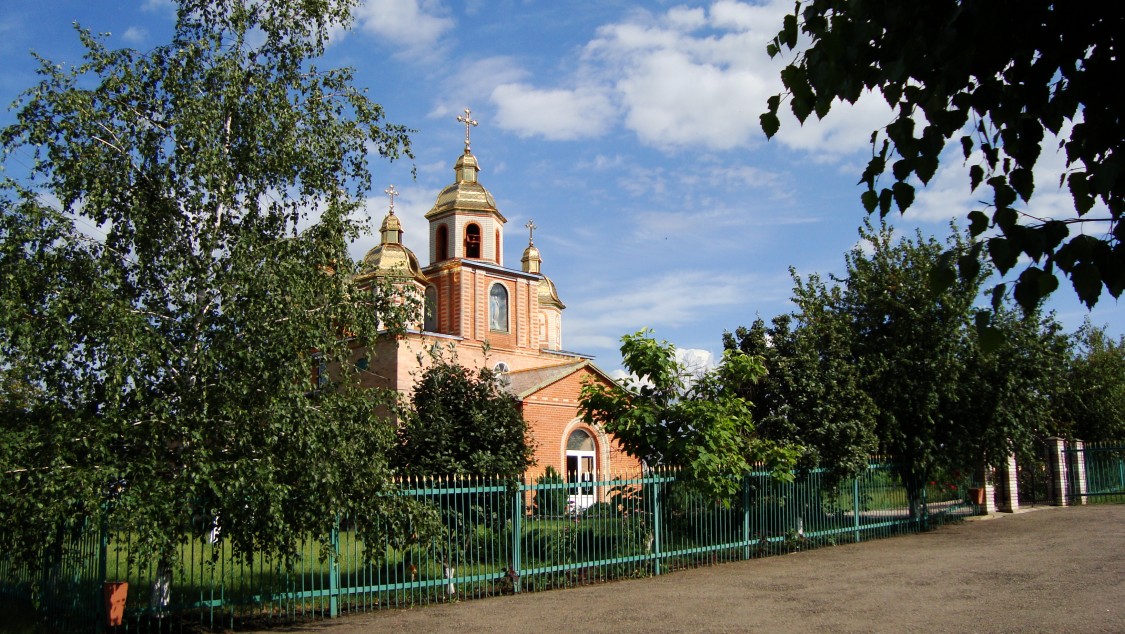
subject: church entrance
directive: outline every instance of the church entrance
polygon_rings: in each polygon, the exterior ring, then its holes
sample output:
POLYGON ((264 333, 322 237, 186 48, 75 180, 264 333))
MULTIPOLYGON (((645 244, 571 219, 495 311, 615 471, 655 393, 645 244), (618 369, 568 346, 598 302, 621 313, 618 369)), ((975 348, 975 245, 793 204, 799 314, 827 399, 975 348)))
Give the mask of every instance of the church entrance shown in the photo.
POLYGON ((588 432, 578 429, 571 433, 567 441, 566 460, 567 481, 570 486, 568 501, 569 508, 575 512, 582 511, 595 503, 596 499, 595 488, 593 484, 597 479, 597 473, 596 444, 588 432))

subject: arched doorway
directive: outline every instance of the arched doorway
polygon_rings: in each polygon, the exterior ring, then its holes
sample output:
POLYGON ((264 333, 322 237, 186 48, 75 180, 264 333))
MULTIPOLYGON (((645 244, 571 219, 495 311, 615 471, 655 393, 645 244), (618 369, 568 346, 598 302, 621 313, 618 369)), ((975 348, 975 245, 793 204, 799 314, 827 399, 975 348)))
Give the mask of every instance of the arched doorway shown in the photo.
POLYGON ((589 432, 583 429, 574 429, 567 439, 566 450, 566 467, 567 481, 570 486, 568 501, 570 508, 575 511, 582 511, 596 502, 596 492, 593 484, 597 479, 597 447, 594 439, 589 432))

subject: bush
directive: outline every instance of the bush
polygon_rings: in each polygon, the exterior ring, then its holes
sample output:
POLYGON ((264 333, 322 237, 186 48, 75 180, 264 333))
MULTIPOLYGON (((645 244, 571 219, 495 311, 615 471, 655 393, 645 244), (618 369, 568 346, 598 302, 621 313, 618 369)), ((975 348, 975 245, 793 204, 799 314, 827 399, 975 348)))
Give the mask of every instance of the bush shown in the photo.
MULTIPOLYGON (((543 489, 536 490, 533 500, 533 512, 536 516, 551 517, 558 517, 566 514, 568 498, 568 490, 564 487, 543 489)), ((535 482, 541 485, 560 485, 566 482, 554 467, 548 466, 545 472, 535 482)))

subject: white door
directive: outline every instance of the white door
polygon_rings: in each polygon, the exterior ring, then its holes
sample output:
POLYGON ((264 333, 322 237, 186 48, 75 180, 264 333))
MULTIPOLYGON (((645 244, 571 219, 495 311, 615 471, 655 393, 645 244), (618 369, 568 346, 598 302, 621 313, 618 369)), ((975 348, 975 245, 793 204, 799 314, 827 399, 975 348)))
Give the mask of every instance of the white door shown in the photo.
POLYGON ((575 430, 567 440, 566 461, 567 482, 570 486, 568 500, 570 509, 575 512, 581 511, 596 503, 596 493, 594 483, 597 479, 597 471, 596 446, 592 437, 585 430, 575 430))

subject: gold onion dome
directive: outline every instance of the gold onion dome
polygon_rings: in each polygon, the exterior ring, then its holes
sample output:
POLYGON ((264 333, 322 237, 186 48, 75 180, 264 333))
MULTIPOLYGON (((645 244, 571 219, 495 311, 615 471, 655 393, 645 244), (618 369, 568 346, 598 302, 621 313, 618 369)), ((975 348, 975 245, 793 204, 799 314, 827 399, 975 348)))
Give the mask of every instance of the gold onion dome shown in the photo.
POLYGON ((381 236, 381 243, 369 251, 365 256, 360 266, 359 281, 374 278, 383 278, 412 279, 425 283, 426 279, 422 273, 418 260, 414 253, 401 243, 402 225, 392 209, 383 220, 380 230, 381 236))
POLYGON ((380 233, 385 235, 387 231, 396 232, 402 232, 402 227, 401 223, 397 217, 393 212, 390 212, 384 219, 380 229, 380 233))
POLYGON ((550 305, 561 309, 565 309, 565 305, 561 301, 558 295, 556 286, 552 280, 544 275, 540 281, 538 287, 538 296, 540 306, 550 305))
POLYGON ((458 159, 455 165, 456 181, 440 192, 434 205, 425 216, 428 219, 456 209, 460 210, 479 211, 494 213, 502 223, 507 221, 498 210, 495 199, 477 180, 479 166, 476 157, 467 149, 458 159))

